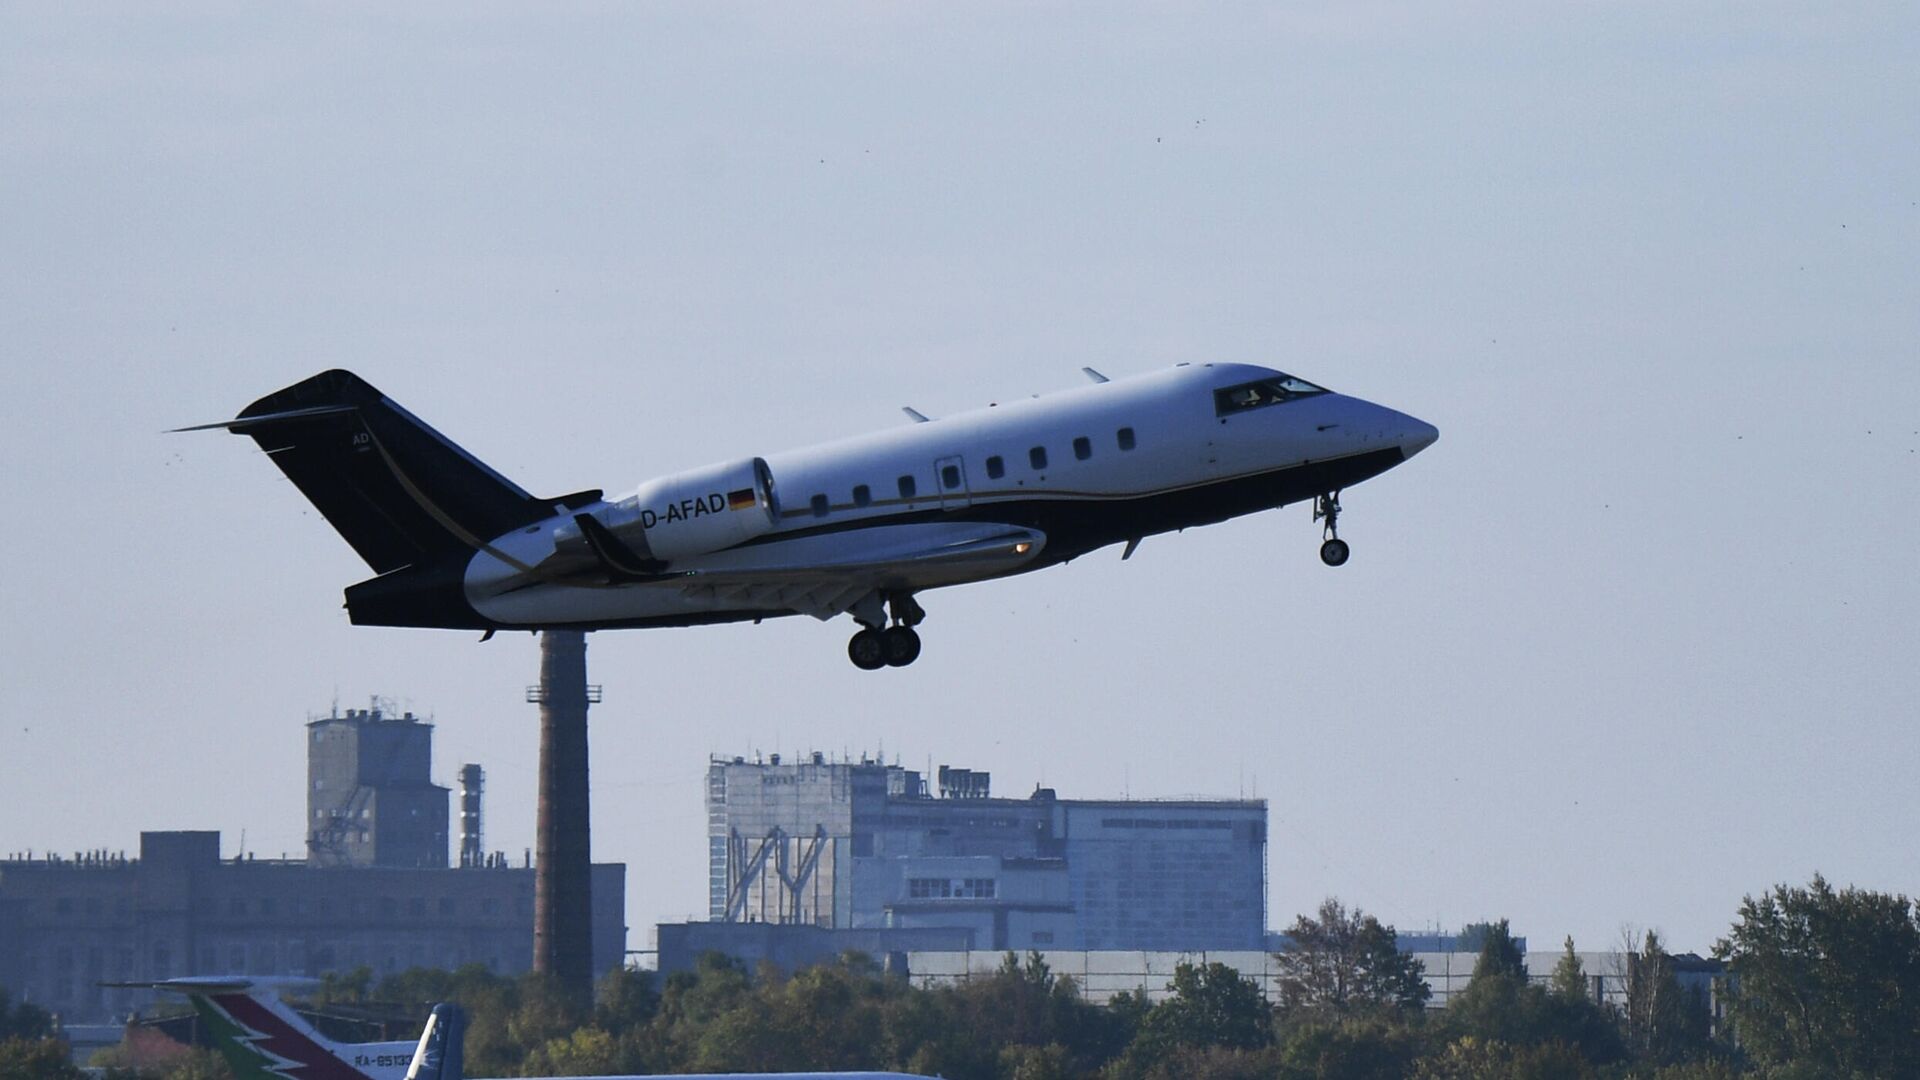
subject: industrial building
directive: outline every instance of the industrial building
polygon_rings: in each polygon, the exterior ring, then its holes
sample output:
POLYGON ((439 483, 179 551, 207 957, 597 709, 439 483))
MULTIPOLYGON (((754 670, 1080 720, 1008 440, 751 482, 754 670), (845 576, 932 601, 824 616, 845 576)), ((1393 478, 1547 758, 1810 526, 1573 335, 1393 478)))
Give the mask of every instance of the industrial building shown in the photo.
POLYGON ((359 866, 441 868, 448 866, 449 790, 430 781, 432 725, 408 713, 391 717, 376 707, 333 714, 308 722, 308 859, 316 866, 359 866))
MULTIPOLYGON (((514 866, 502 853, 482 854, 480 827, 481 768, 462 768, 460 866, 449 869, 449 791, 430 782, 432 726, 408 714, 390 718, 377 708, 333 714, 308 723, 307 859, 221 858, 218 832, 142 832, 138 857, 102 852, 0 859, 0 986, 75 1023, 110 1020, 153 1001, 152 992, 100 987, 102 981, 150 980, 197 974, 308 975, 367 966, 379 977, 415 967, 453 968, 476 962, 504 975, 528 971, 533 964, 535 873, 529 858, 514 866)), ((609 971, 625 959, 625 866, 595 863, 590 872, 593 970, 609 971)))
POLYGON ((1163 950, 1256 950, 1264 947, 1266 806, 1263 800, 1067 800, 1042 787, 1024 799, 994 798, 988 773, 942 767, 934 776, 867 759, 841 761, 814 754, 801 761, 713 757, 707 774, 710 922, 661 931, 662 968, 672 969, 689 953, 765 938, 764 930, 731 929, 761 924, 847 931, 917 932, 886 950, 927 948, 923 931, 978 949, 1163 950))

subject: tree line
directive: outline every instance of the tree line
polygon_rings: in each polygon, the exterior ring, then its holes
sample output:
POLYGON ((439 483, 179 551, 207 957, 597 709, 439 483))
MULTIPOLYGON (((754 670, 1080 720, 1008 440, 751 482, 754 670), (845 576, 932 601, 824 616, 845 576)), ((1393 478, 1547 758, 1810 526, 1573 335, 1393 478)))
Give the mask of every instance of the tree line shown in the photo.
MULTIPOLYGON (((1443 1008, 1432 1008, 1420 963, 1399 949, 1394 929, 1333 898, 1293 922, 1290 948, 1276 956, 1276 997, 1220 963, 1180 964, 1160 1001, 1136 990, 1094 1006, 1037 954, 1007 954, 997 971, 951 985, 919 989, 858 953, 786 976, 770 967, 751 972, 715 953, 668 977, 620 969, 601 980, 593 1002, 575 1001, 541 976, 497 977, 476 966, 452 972, 417 969, 374 982, 367 970, 324 976, 314 1004, 406 1002, 421 1014, 435 1001, 458 1001, 468 1010, 467 1073, 479 1077, 828 1070, 898 1070, 958 1080, 1352 1078, 1656 1078, 1660 1080, 1920 1076, 1920 913, 1906 897, 1833 887, 1819 876, 1806 888, 1780 887, 1742 902, 1737 922, 1714 950, 1729 972, 1719 988, 1725 1022, 1714 1024, 1704 992, 1683 987, 1656 933, 1642 936, 1625 967, 1624 1006, 1599 1001, 1569 938, 1550 980, 1531 980, 1505 920, 1482 925, 1473 977, 1443 1008)), ((0 1076, 66 1078, 77 1075, 47 1058, 44 1013, 0 999, 0 1076)), ((219 1075, 219 1064, 197 1055, 161 1069, 113 1071, 129 1080, 198 1080, 219 1075)))

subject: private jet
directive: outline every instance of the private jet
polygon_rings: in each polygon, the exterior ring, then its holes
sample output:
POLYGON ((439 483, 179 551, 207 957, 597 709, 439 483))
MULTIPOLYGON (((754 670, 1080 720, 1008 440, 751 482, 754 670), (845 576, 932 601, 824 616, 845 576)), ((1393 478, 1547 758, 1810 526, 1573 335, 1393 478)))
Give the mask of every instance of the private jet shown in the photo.
POLYGON ((847 613, 860 626, 847 646, 850 660, 863 670, 908 666, 920 655, 923 591, 1040 570, 1115 544, 1128 559, 1144 539, 1311 499, 1325 565, 1346 564, 1351 550, 1338 531, 1342 490, 1395 467, 1438 439, 1433 424, 1269 368, 1233 363, 1196 363, 1118 380, 1084 368, 1089 384, 936 419, 906 408, 910 422, 880 432, 783 453, 742 457, 661 477, 611 500, 598 489, 538 498, 503 477, 349 371, 326 371, 256 401, 230 420, 177 430, 222 429, 252 438, 375 573, 344 591, 352 624, 482 631, 674 627, 805 614, 825 621, 847 613))

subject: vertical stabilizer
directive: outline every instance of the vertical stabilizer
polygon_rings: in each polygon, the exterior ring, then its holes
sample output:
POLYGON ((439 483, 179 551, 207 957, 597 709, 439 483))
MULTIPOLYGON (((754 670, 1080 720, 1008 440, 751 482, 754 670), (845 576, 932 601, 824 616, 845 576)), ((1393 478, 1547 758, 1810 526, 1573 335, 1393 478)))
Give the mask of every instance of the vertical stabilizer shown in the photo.
POLYGON ((464 1080, 462 1047, 464 1038, 465 1014, 456 1004, 443 1003, 435 1006, 420 1039, 412 1061, 405 1076, 405 1080, 464 1080))

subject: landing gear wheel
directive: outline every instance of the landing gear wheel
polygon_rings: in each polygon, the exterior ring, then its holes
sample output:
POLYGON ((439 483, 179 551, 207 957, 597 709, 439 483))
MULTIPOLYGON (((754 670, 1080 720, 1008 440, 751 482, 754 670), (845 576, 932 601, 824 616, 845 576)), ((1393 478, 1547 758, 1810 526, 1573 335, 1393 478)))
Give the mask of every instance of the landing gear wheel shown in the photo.
POLYGON ((904 667, 914 662, 921 653, 921 642, 918 633, 906 625, 897 625, 881 632, 881 641, 886 665, 894 667, 904 667))
POLYGON ((1320 557, 1325 564, 1331 567, 1338 567, 1347 562, 1350 552, 1347 542, 1334 538, 1325 541, 1320 550, 1320 557))
POLYGON ((1339 499, 1340 491, 1329 492, 1316 497, 1313 517, 1316 522, 1324 520, 1323 534, 1325 538, 1320 553, 1323 563, 1331 567, 1341 566, 1347 561, 1350 553, 1348 545, 1337 537, 1337 523, 1341 510, 1339 499))
POLYGON ((888 663, 887 650, 882 632, 874 629, 862 629, 853 636, 848 645, 848 655, 853 664, 862 670, 870 671, 879 669, 888 663))

